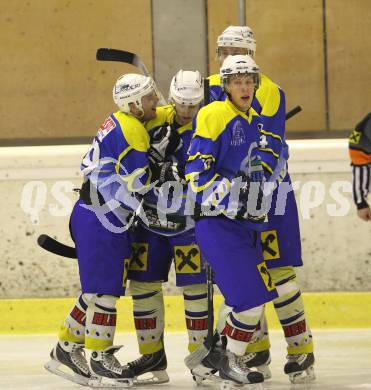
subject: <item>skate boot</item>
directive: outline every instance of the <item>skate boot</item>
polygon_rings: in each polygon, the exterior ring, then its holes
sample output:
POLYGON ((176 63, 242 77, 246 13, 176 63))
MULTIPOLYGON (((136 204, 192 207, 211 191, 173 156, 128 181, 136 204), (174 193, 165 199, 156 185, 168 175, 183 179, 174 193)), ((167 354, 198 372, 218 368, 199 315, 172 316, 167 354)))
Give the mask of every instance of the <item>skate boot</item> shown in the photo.
POLYGON ((257 371, 262 373, 264 377, 265 381, 266 380, 271 378, 271 372, 269 367, 267 366, 269 365, 271 361, 270 354, 269 350, 265 350, 260 352, 252 353, 248 353, 241 357, 240 356, 240 361, 245 364, 246 368, 251 368, 256 367, 257 371))
POLYGON ((191 370, 191 373, 195 382, 199 385, 205 380, 208 379, 214 382, 220 382, 220 376, 215 375, 220 368, 222 360, 225 354, 225 350, 219 346, 215 346, 209 353, 201 362, 201 363, 191 370))
POLYGON ((50 353, 51 360, 43 366, 45 369, 54 374, 81 385, 88 386, 89 379, 91 378, 91 373, 85 357, 85 352, 83 348, 83 344, 79 344, 65 341, 57 343, 56 347, 50 353), (66 368, 68 370, 62 370, 66 368))
POLYGON ((167 365, 167 361, 165 352, 164 348, 152 354, 144 354, 139 358, 133 361, 128 363, 124 368, 130 369, 134 374, 134 384, 138 385, 153 384, 159 384, 169 382, 169 378, 166 371, 167 365), (148 374, 147 376, 144 374, 148 374))
POLYGON ((121 365, 114 355, 122 346, 112 346, 103 350, 97 351, 93 351, 91 355, 90 364, 93 375, 89 382, 89 386, 95 388, 105 388, 109 387, 116 388, 124 388, 133 386, 134 373, 129 368, 121 366, 121 365))
POLYGON ((289 380, 290 378, 291 383, 304 383, 312 381, 315 379, 314 369, 313 367, 315 359, 313 353, 306 354, 287 355, 287 362, 284 367, 284 372, 289 375, 289 380))
POLYGON ((263 389, 262 382, 264 382, 264 378, 263 374, 259 372, 246 367, 245 363, 241 361, 241 357, 239 357, 227 350, 226 354, 222 360, 221 365, 219 372, 219 376, 223 379, 221 386, 221 389, 226 390, 232 389, 238 387, 249 384, 256 384, 255 389, 263 389))

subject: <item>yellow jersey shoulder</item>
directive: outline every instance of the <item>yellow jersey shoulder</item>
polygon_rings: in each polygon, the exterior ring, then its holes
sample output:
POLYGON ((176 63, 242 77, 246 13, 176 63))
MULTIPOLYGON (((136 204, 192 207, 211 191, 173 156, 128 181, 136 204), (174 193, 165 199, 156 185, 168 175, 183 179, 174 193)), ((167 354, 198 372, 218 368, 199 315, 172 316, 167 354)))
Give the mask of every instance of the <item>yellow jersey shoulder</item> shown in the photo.
POLYGON ((228 124, 237 114, 230 106, 226 101, 215 101, 202 108, 201 108, 198 114, 196 124, 196 130, 194 136, 199 136, 204 138, 208 138, 214 141, 218 138, 220 134, 224 131, 228 124))
POLYGON ((148 131, 156 127, 164 125, 166 123, 172 124, 174 120, 175 114, 175 110, 173 105, 164 105, 166 106, 161 106, 156 108, 156 118, 153 119, 147 122, 146 122, 145 126, 148 131))
POLYGON ((221 85, 220 76, 219 74, 212 74, 214 75, 210 75, 207 79, 209 80, 209 84, 210 86, 217 85, 221 85))
POLYGON ((281 102, 280 91, 280 87, 264 74, 260 74, 260 85, 256 92, 256 97, 258 101, 262 108, 261 115, 272 116, 276 114, 279 108, 281 102))
POLYGON ((149 136, 147 131, 143 124, 136 118, 134 116, 118 111, 113 114, 119 124, 124 137, 128 144, 134 149, 141 152, 146 152, 149 148, 149 136))

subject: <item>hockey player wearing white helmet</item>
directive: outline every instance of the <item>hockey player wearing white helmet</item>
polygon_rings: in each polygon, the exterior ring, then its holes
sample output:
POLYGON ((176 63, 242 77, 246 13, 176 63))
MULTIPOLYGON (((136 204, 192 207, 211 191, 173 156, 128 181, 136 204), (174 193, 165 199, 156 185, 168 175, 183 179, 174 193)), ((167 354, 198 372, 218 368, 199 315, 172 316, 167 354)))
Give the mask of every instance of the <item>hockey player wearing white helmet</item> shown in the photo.
POLYGON ((186 167, 186 178, 193 192, 196 201, 195 228, 196 239, 205 259, 210 265, 214 274, 214 279, 228 305, 232 308, 228 314, 223 334, 228 339, 225 355, 218 359, 218 351, 213 350, 198 364, 188 365, 196 378, 209 377, 213 369, 218 369, 221 379, 240 384, 260 383, 264 381, 263 373, 248 369, 241 361, 261 316, 264 304, 277 297, 275 286, 271 283, 269 273, 262 261, 262 250, 256 239, 258 231, 264 228, 265 213, 259 205, 262 201, 261 184, 264 178, 261 155, 258 145, 260 136, 258 125, 261 119, 251 105, 259 84, 259 68, 251 57, 244 55, 234 55, 226 58, 220 70, 220 76, 226 96, 225 101, 215 101, 200 109, 195 120, 195 132, 192 139, 186 167), (249 197, 251 188, 260 190, 256 196, 249 197))
MULTIPOLYGON (((261 234, 264 259, 278 288, 279 297, 274 300, 275 308, 283 328, 288 347, 287 363, 284 368, 285 373, 289 375, 291 382, 297 382, 314 379, 313 366, 314 360, 312 335, 305 316, 304 305, 294 267, 302 266, 300 234, 296 202, 293 190, 288 193, 284 215, 275 215, 277 196, 277 189, 273 194, 271 209, 268 215, 268 227, 261 234)), ((282 89, 265 75, 260 72, 260 84, 253 99, 252 106, 260 115, 262 163, 264 167, 270 174, 270 181, 278 183, 283 181, 290 186, 291 180, 287 170, 288 149, 285 138, 285 95, 282 89)), ((222 66, 227 54, 238 54, 243 53, 255 56, 256 44, 252 30, 247 26, 229 26, 217 39, 217 50, 219 65, 222 66)), ((270 359, 269 349, 270 345, 266 320, 264 315, 254 337, 255 342, 248 346, 245 362, 248 367, 258 367, 268 379, 271 375, 268 366, 270 359)), ((210 83, 210 95, 212 100, 224 100, 226 96, 221 84, 220 76, 216 74, 209 77, 210 83)), ((219 333, 223 330, 226 315, 230 309, 222 306, 218 326, 219 333)))
POLYGON ((175 185, 172 191, 163 191, 157 188, 145 195, 143 205, 148 224, 142 219, 133 235, 133 257, 129 270, 130 290, 133 300, 133 314, 141 357, 126 366, 135 373, 137 383, 163 383, 169 380, 166 370, 167 362, 164 347, 164 307, 162 283, 168 280, 169 269, 173 259, 176 276, 176 283, 183 291, 185 318, 188 335, 188 350, 193 351, 203 342, 207 332, 207 292, 205 271, 202 266, 199 248, 195 241, 193 219, 185 213, 186 196, 186 187, 183 188, 184 177, 183 172, 192 135, 192 120, 203 102, 203 79, 198 71, 179 70, 171 81, 169 95, 169 105, 158 107, 156 118, 146 123, 153 147, 161 143, 164 136, 169 138, 170 142, 162 153, 149 155, 160 168, 160 184, 171 181, 175 185), (176 199, 183 199, 176 209, 171 211, 166 207, 176 199), (152 377, 146 379, 140 376, 146 373, 152 373, 152 377))
POLYGON ((44 367, 55 374, 80 384, 95 387, 113 386, 118 387, 133 385, 134 371, 122 366, 113 354, 122 346, 114 347, 113 342, 116 326, 116 302, 119 297, 125 294, 127 271, 131 254, 131 240, 128 230, 132 216, 151 181, 151 175, 147 153, 149 149, 149 135, 142 122, 156 118, 156 107, 158 99, 154 82, 150 77, 136 74, 126 74, 119 78, 113 87, 113 99, 120 109, 108 116, 97 132, 91 148, 82 160, 81 169, 84 176, 84 182, 80 191, 80 198, 76 203, 71 214, 70 225, 71 234, 76 246, 81 284, 81 294, 63 323, 58 335, 59 341, 51 353, 51 359, 44 367), (90 368, 85 357, 84 348, 91 351, 90 368))

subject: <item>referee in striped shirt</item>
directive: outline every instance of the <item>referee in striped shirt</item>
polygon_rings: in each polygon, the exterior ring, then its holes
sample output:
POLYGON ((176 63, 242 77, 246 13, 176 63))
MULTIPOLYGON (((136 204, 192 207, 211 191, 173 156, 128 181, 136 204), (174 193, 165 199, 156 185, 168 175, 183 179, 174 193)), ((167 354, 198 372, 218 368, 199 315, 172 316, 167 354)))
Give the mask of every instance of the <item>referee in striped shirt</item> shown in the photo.
POLYGON ((349 152, 353 173, 353 197, 356 205, 359 218, 365 221, 371 221, 371 210, 369 205, 367 202, 367 197, 371 190, 371 111, 356 127, 352 132, 349 138, 349 152))

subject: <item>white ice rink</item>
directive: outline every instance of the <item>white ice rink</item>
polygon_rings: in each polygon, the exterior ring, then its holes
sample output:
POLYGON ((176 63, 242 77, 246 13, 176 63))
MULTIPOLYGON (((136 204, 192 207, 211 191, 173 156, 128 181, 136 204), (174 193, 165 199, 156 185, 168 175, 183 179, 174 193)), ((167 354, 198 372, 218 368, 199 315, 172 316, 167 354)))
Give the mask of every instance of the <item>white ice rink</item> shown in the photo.
MULTIPOLYGON (((272 379, 265 382, 264 389, 281 390, 287 389, 304 390, 310 389, 323 390, 371 390, 371 329, 363 330, 338 330, 331 331, 325 330, 314 331, 315 351, 316 362, 315 369, 317 380, 310 385, 290 386, 288 379, 282 371, 285 360, 285 346, 281 331, 271 331, 271 338, 272 346, 271 350, 272 358, 271 368, 272 372, 272 379)), ((0 390, 21 390, 77 389, 81 387, 49 373, 43 369, 43 365, 48 359, 50 350, 56 340, 54 335, 42 335, 10 336, 0 335, 0 390)), ((168 361, 168 373, 171 381, 165 385, 145 386, 145 388, 169 389, 196 389, 197 387, 183 364, 183 359, 186 352, 186 335, 182 333, 168 333, 165 338, 168 361)), ((124 348, 116 355, 122 363, 138 357, 137 347, 134 334, 122 333, 117 335, 115 344, 124 344, 124 348)), ((218 385, 204 385, 205 390, 219 389, 218 385)))

